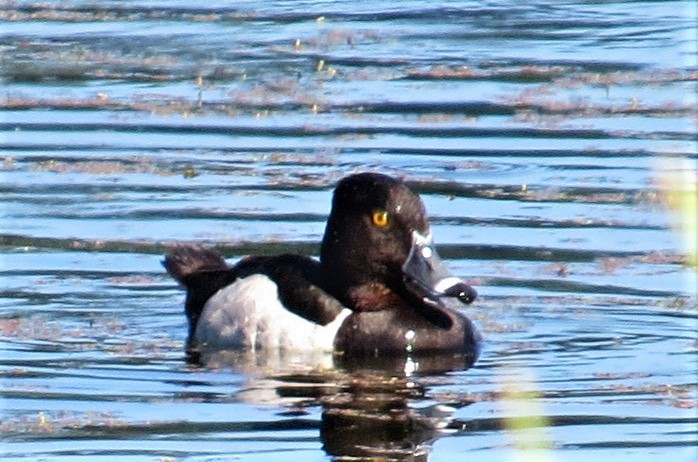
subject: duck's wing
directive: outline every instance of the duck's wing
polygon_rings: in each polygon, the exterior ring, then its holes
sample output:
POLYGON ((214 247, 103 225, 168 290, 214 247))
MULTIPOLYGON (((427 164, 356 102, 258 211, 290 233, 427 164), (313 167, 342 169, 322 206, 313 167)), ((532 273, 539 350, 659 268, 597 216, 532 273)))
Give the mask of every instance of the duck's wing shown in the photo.
POLYGON ((276 256, 257 256, 244 258, 231 268, 216 251, 200 246, 185 245, 175 247, 162 263, 170 275, 186 288, 187 294, 185 310, 189 323, 189 337, 191 341, 199 318, 208 300, 221 289, 231 284, 237 279, 256 274, 264 274, 276 284, 280 301, 290 311, 312 322, 322 325, 326 325, 333 321, 344 308, 338 300, 326 292, 322 287, 323 277, 319 262, 310 258, 298 255, 287 254, 276 256))
POLYGON ((256 259, 257 265, 253 272, 265 274, 276 284, 280 301, 290 311, 310 321, 320 325, 327 325, 337 317, 344 307, 336 298, 323 289, 324 276, 319 261, 303 256, 291 254, 269 257, 256 257, 241 261, 239 271, 241 275, 245 273, 244 266, 249 263, 254 265, 256 259))

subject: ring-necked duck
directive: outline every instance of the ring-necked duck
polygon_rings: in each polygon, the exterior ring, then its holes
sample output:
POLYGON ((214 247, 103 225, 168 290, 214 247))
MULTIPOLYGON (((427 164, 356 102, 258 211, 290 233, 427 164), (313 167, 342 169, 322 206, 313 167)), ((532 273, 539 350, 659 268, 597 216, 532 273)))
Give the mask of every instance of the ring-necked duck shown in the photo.
POLYGON ((445 298, 454 298, 467 305, 478 296, 473 288, 448 273, 435 250, 425 209, 421 199, 401 181, 381 174, 363 173, 344 178, 337 184, 321 248, 320 261, 299 255, 259 256, 246 257, 231 268, 216 251, 198 246, 177 246, 163 261, 167 271, 187 289, 186 312, 189 323, 188 349, 191 354, 204 349, 266 349, 297 350, 320 349, 347 356, 376 356, 412 353, 455 353, 465 355, 473 361, 478 356, 480 336, 470 320, 461 313, 446 306, 445 298))

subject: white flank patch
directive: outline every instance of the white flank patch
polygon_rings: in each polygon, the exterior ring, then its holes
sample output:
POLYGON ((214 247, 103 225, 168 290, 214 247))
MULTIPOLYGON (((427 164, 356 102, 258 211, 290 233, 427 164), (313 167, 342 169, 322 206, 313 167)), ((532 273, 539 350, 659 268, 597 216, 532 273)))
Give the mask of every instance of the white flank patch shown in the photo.
POLYGON ((313 323, 287 310, 278 299, 277 285, 266 276, 261 274, 254 274, 245 278, 238 279, 232 284, 221 289, 208 300, 199 319, 195 333, 195 341, 201 348, 228 350, 236 349, 298 351, 309 350, 332 351, 335 336, 342 322, 350 313, 350 309, 344 309, 333 322, 325 326, 313 323))

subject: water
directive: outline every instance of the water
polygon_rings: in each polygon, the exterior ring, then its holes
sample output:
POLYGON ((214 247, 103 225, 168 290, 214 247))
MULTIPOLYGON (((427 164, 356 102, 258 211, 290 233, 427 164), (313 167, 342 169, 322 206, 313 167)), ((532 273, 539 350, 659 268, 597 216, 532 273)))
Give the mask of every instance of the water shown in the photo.
POLYGON ((323 461, 351 456, 419 460, 692 460, 696 456, 697 416, 695 273, 689 270, 667 201, 668 186, 696 176, 695 2, 370 2, 220 2, 199 7, 183 1, 1 2, 2 214, 0 324, 3 460, 102 461, 323 461), (246 254, 292 251, 316 256, 334 183, 345 175, 369 169, 406 178, 424 198, 442 256, 452 271, 477 286, 481 298, 467 312, 487 337, 482 356, 472 369, 443 372, 441 362, 415 358, 375 370, 313 369, 303 360, 236 357, 219 368, 195 368, 184 361, 185 322, 181 294, 159 263, 168 246, 183 240, 217 246, 232 262, 246 254))

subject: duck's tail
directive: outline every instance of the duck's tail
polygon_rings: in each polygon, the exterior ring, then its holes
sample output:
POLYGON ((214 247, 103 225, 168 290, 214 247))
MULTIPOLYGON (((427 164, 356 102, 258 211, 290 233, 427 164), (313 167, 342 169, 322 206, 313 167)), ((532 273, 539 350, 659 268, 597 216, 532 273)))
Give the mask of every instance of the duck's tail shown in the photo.
POLYGON ((189 275, 206 271, 224 270, 230 268, 222 257, 214 250, 198 245, 178 245, 168 254, 162 262, 168 273, 184 287, 188 286, 187 281, 189 275))
POLYGON ((207 300, 219 289, 235 279, 235 275, 225 261, 215 250, 198 245, 176 245, 162 262, 167 272, 187 290, 187 296, 185 304, 185 311, 189 325, 189 330, 186 349, 189 361, 193 363, 199 363, 200 353, 194 342, 194 334, 198 320, 207 300))

